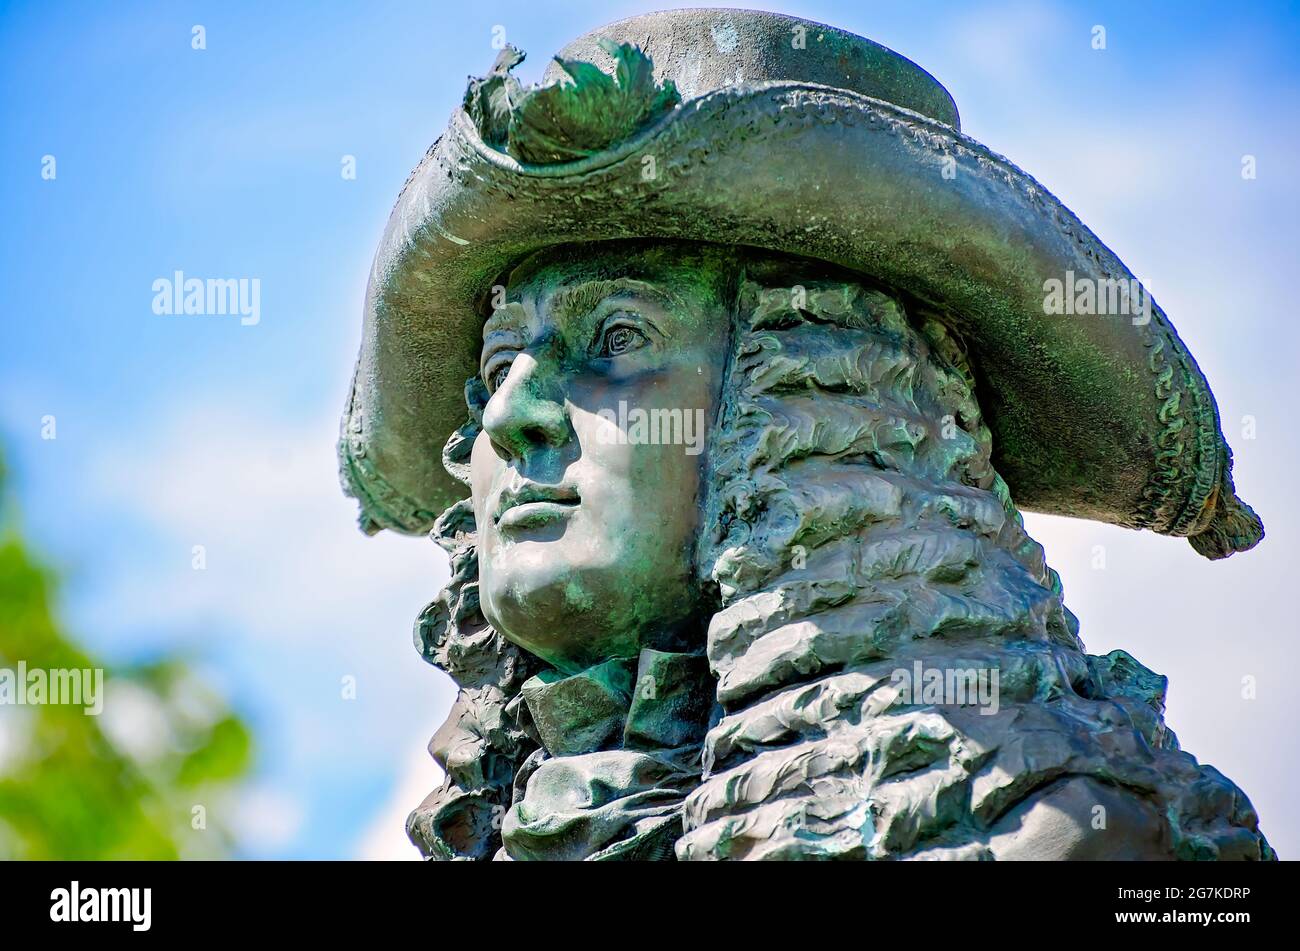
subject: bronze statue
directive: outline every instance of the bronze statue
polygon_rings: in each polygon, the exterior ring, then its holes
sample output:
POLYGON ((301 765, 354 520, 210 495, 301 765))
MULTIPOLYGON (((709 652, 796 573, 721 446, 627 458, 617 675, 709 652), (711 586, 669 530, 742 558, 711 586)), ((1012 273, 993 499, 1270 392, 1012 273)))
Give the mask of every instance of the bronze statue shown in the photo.
POLYGON ((417 648, 461 686, 451 716, 430 745, 447 779, 411 816, 407 830, 426 857, 461 859, 888 859, 1273 858, 1249 801, 1229 780, 1181 751, 1162 718, 1165 681, 1123 652, 1088 656, 1040 546, 1025 533, 1017 506, 1183 536, 1204 556, 1219 559, 1257 544, 1263 525, 1233 491, 1231 460, 1207 383, 1166 317, 1113 254, 1032 178, 961 133, 952 98, 920 67, 871 41, 806 20, 742 10, 681 10, 622 20, 573 42, 538 88, 523 89, 509 72, 523 55, 507 48, 406 183, 377 256, 367 298, 365 339, 339 445, 345 486, 360 500, 365 531, 429 532, 451 555, 452 581, 416 623, 417 648))

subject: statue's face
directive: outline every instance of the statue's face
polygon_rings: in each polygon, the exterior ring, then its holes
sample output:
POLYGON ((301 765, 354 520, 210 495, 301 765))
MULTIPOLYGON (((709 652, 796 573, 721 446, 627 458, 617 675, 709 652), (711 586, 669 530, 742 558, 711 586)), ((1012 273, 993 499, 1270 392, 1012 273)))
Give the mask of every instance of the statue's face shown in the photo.
POLYGON ((472 496, 478 528, 480 596, 484 616, 506 637, 564 671, 572 672, 613 657, 632 657, 645 645, 671 649, 695 626, 701 604, 693 566, 706 435, 713 426, 729 341, 729 322, 717 261, 662 246, 588 252, 528 261, 511 276, 504 299, 484 328, 481 373, 490 394, 472 456, 472 496))

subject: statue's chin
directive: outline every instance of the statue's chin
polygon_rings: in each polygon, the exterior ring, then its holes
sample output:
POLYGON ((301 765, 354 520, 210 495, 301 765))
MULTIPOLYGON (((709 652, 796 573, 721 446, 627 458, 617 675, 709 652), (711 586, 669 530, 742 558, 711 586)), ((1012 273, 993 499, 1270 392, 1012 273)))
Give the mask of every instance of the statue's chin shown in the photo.
POLYGON ((616 657, 636 657, 644 646, 665 650, 682 650, 689 646, 690 631, 699 626, 679 614, 693 600, 688 592, 680 591, 666 604, 662 602, 662 592, 640 590, 634 578, 604 573, 564 570, 552 564, 534 571, 523 565, 512 565, 508 572, 480 578, 480 601, 485 618, 507 639, 562 671, 573 673, 616 657))
POLYGON ((684 549, 644 551, 628 543, 629 533, 580 532, 581 523, 570 524, 562 537, 548 542, 515 538, 506 543, 491 535, 480 550, 479 595, 484 616, 507 639, 563 671, 572 673, 617 657, 636 657, 643 647, 681 651, 693 638, 702 645, 702 628, 693 622, 700 596, 684 549))
POLYGON ((561 670, 575 672, 616 656, 635 656, 639 648, 637 635, 613 616, 611 599, 598 589, 582 584, 580 577, 564 572, 543 571, 536 573, 515 568, 502 577, 481 581, 482 609, 487 620, 509 640, 561 670))
POLYGON ((615 657, 635 657, 639 649, 636 634, 612 634, 587 616, 565 616, 546 611, 547 619, 544 623, 520 604, 507 604, 501 612, 484 612, 491 625, 513 643, 566 673, 575 673, 615 657))

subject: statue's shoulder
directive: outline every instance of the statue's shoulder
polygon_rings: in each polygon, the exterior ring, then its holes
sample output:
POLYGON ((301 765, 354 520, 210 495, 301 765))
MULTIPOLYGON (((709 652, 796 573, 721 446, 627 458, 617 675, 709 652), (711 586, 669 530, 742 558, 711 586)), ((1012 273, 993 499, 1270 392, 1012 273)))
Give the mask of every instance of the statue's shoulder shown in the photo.
POLYGON ((988 848, 996 860, 1086 861, 1091 860, 1169 860, 1174 858, 1166 821, 1146 798, 1087 776, 1077 775, 1064 778, 1026 799, 995 824, 988 839, 988 848))

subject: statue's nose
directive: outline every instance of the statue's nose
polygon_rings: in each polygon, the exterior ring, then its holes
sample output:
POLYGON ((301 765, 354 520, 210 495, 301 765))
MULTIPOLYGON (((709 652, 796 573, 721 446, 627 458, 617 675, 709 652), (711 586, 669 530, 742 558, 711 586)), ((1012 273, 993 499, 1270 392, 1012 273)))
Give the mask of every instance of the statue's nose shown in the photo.
POLYGON ((507 376, 490 398, 483 411, 483 428, 499 451, 512 458, 521 459, 531 452, 563 445, 569 438, 571 430, 559 384, 534 356, 522 351, 513 360, 507 376))

